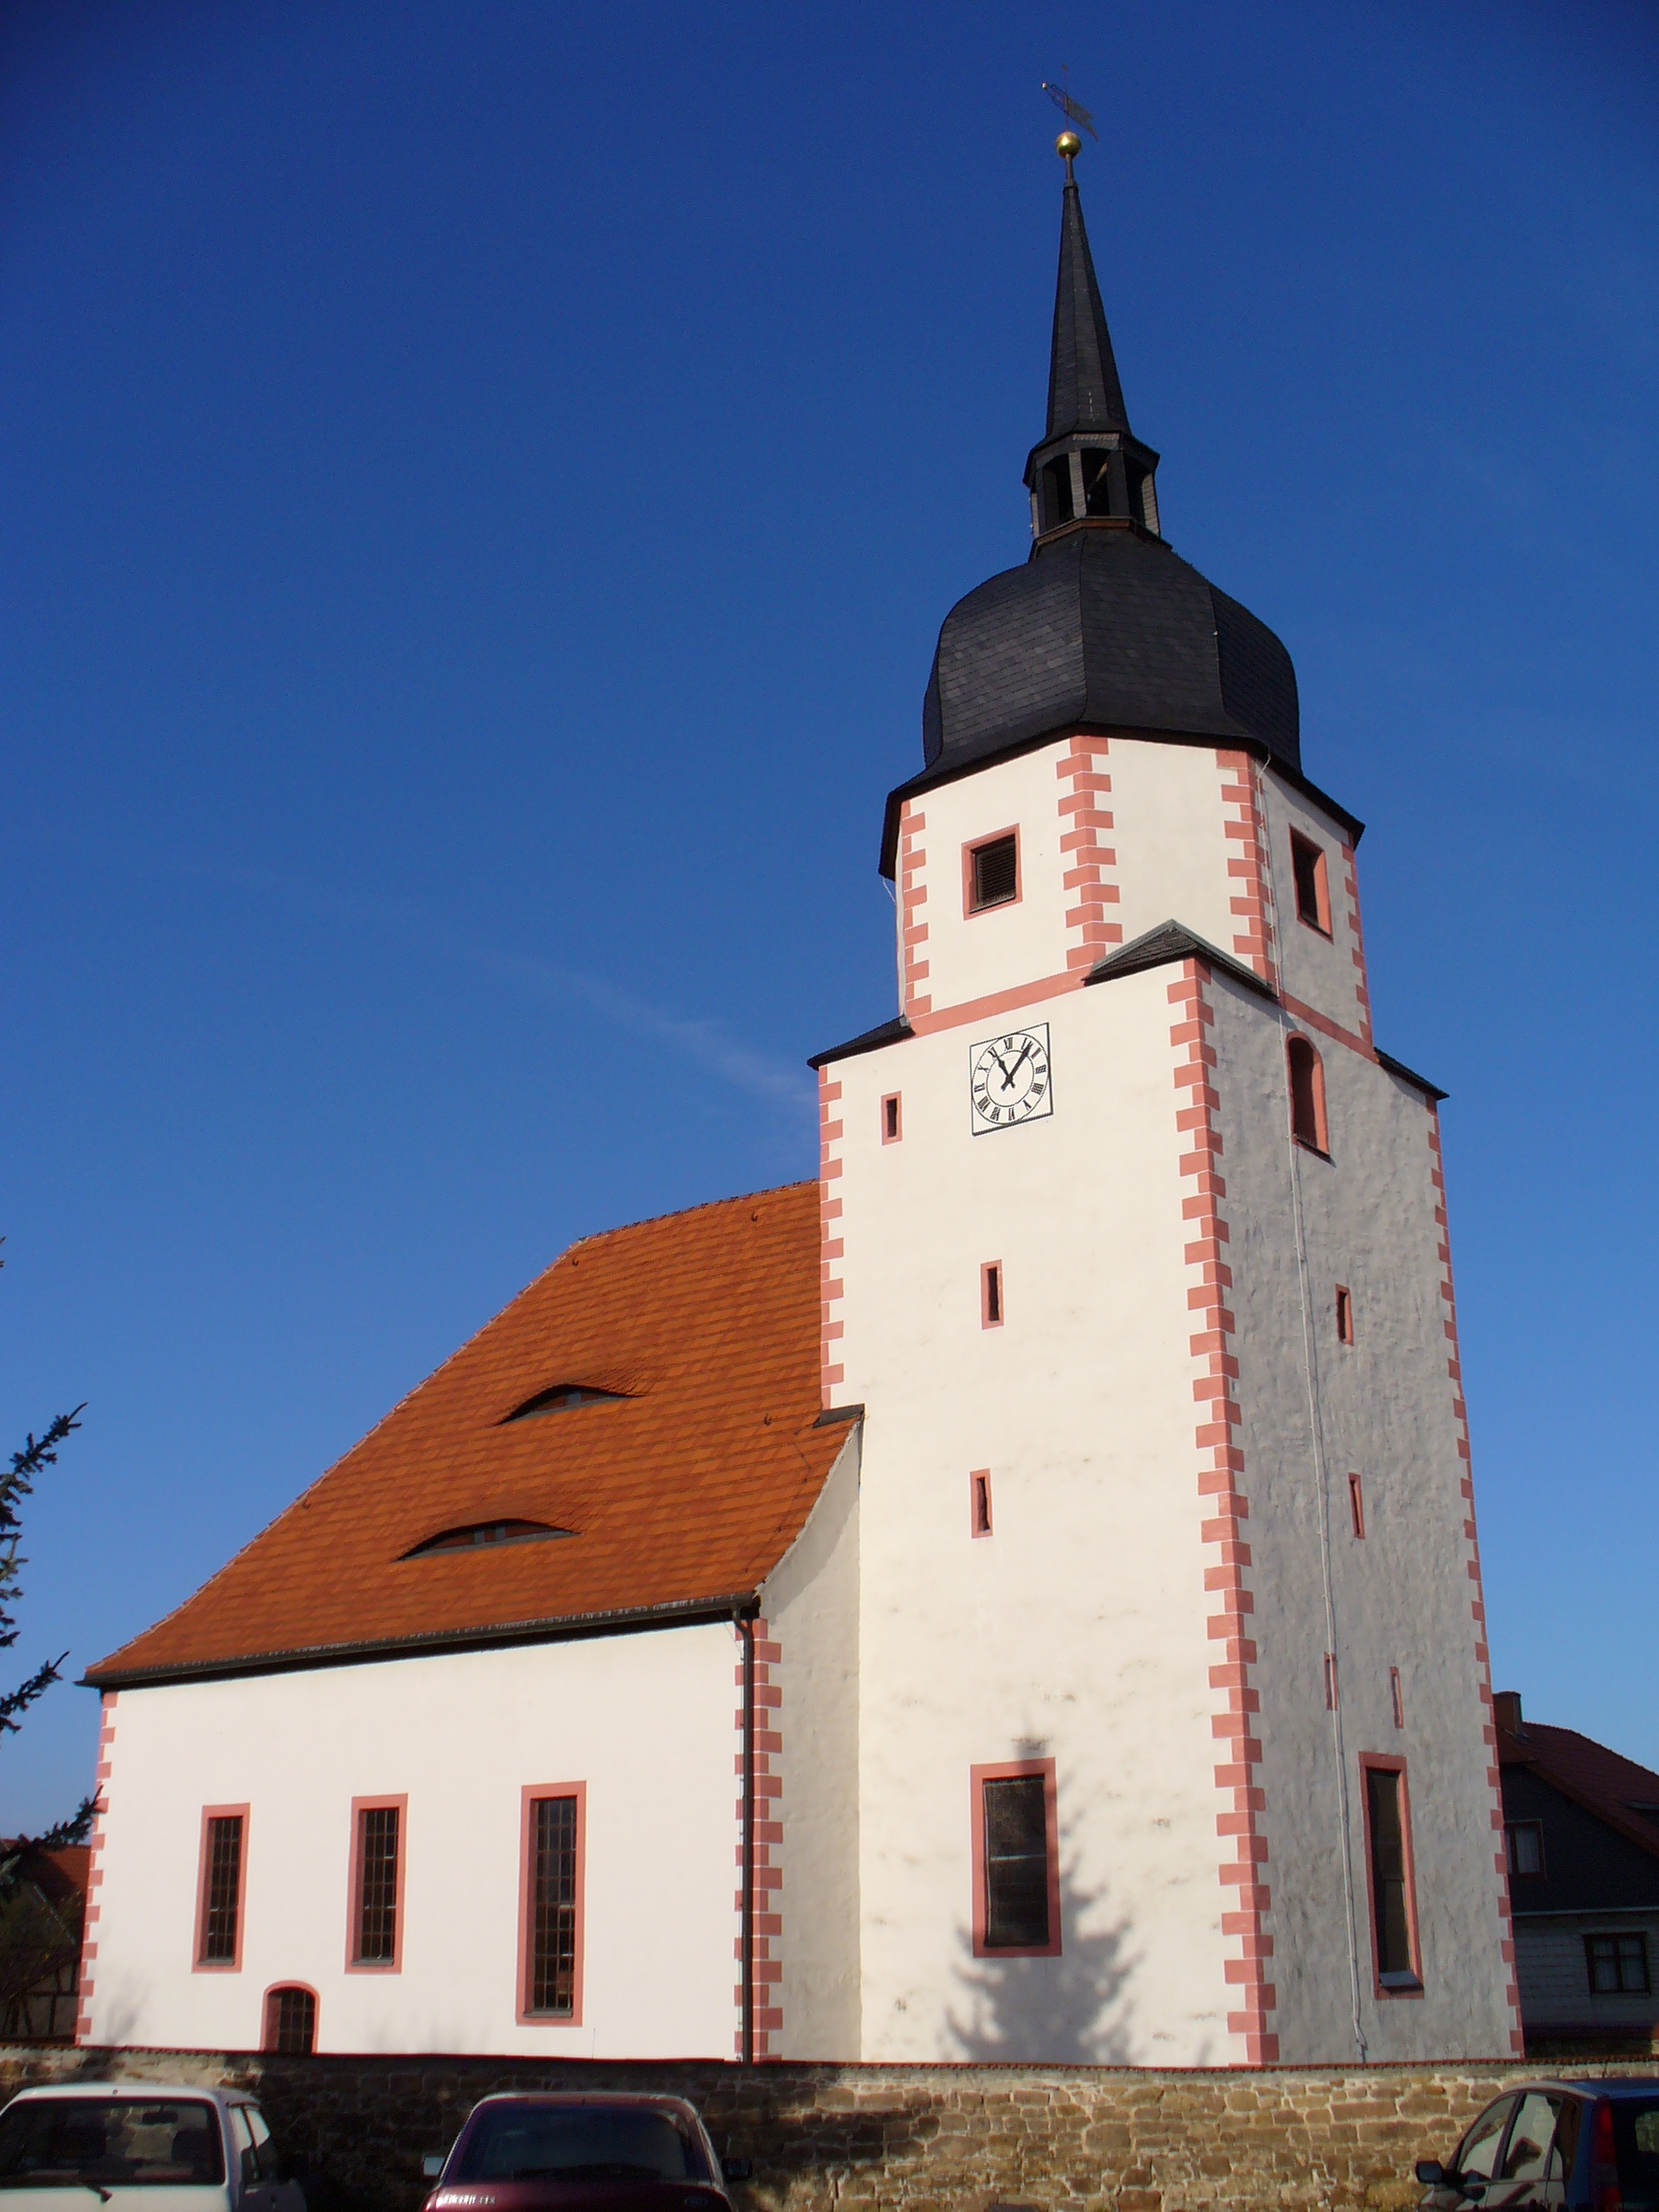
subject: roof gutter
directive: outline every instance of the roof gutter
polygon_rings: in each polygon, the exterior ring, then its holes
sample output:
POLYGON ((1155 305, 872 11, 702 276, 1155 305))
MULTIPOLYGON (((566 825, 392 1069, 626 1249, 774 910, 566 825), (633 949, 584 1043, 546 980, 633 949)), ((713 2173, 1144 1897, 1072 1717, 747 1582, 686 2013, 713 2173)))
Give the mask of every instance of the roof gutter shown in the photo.
POLYGON ((757 1607, 757 1594, 747 1591, 637 1608, 624 1608, 460 1630, 439 1630, 409 1636, 235 1655, 203 1661, 129 1667, 102 1666, 89 1669, 77 1685, 101 1690, 169 1685, 373 1662, 378 1660, 571 1640, 658 1628, 727 1622, 757 1607))

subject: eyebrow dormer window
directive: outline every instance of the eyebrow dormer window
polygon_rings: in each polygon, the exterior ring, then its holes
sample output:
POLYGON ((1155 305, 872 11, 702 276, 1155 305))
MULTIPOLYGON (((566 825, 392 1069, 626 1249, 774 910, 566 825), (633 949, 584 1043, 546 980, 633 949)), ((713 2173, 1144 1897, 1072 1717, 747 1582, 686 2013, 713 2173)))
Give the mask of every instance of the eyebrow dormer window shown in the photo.
POLYGON ((576 1531, 522 1519, 513 1519, 458 1527, 425 1539, 400 1556, 405 1560, 439 1552, 448 1552, 483 1547, 543 1541, 573 1536, 576 1531))
POLYGON ((990 907, 1015 902, 1020 895, 1018 832, 1010 830, 968 849, 966 876, 967 904, 969 914, 978 913, 990 907))
POLYGON ((542 1391, 526 1401, 504 1418, 507 1422, 571 1409, 588 1404, 625 1402, 626 1394, 580 1384, 564 1382, 542 1391))

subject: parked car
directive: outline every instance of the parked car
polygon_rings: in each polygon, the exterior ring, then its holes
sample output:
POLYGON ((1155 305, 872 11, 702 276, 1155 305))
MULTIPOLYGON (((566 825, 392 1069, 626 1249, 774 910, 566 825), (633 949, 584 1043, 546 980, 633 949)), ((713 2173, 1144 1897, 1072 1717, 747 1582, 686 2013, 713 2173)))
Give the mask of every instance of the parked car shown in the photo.
POLYGON ((23 2088, 0 2112, 0 2205, 4 2212, 64 2212, 64 2190, 85 2189, 116 2212, 306 2212, 297 2164, 282 2160, 258 2104, 235 2092, 115 2080, 23 2088))
POLYGON ((748 2160, 719 2158, 696 2110, 683 2099, 662 2095, 549 2093, 490 2096, 475 2105, 447 2154, 435 2154, 424 2161, 427 2173, 438 2176, 423 2212, 733 2212, 725 2183, 749 2177, 748 2160))
POLYGON ((1425 2186, 1424 2212, 1659 2212, 1659 2078, 1534 2082, 1509 2091, 1483 2110, 1446 2161, 1420 2160, 1415 2176, 1425 2186))

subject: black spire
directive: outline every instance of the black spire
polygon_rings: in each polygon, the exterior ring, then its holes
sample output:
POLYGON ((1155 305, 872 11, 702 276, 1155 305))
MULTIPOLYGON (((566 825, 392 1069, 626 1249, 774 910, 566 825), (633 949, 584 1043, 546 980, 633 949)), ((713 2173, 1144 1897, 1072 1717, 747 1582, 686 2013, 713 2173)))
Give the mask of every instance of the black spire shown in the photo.
POLYGON ((1054 531, 1088 520, 1160 533, 1153 479, 1159 456, 1134 437, 1128 420, 1072 168, 1079 142, 1069 131, 1056 143, 1067 166, 1045 438, 1028 458, 1024 480, 1032 495, 1032 526, 1040 546, 1054 531))
POLYGON ((1127 416, 1082 213, 1079 189, 1070 175, 1065 189, 1048 391, 1046 443, 1081 430, 1129 430, 1127 416))

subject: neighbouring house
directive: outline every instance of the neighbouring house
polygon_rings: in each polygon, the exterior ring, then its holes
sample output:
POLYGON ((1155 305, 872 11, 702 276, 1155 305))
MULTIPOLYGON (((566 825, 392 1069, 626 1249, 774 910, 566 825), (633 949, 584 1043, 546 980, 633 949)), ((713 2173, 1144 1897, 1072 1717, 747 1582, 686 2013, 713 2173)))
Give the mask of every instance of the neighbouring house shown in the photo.
MULTIPOLYGON (((29 1846, 17 1866, 12 1893, 0 1902, 0 2041, 71 2041, 75 2031, 89 1855, 88 1845, 45 1850, 29 1846)), ((18 1846, 0 1841, 0 1857, 9 1857, 18 1846)))
MULTIPOLYGON (((577 1242, 184 1604, 89 1671, 105 1701, 92 1904, 79 2033, 88 2042, 566 2056, 1202 2064, 1509 2056, 1521 2043, 1435 1088, 1374 1044, 1355 851, 1363 826, 1304 769, 1296 682, 1285 645, 1165 541, 1152 451, 1131 431, 1069 159, 1045 431, 1025 465, 1030 557, 969 593, 946 617, 924 704, 922 770, 889 795, 879 864, 896 890, 899 1013, 819 1056, 819 1177, 577 1242)), ((900 472, 951 530, 961 476, 945 408, 900 472)), ((747 470, 757 525, 790 536, 775 470, 747 470)), ((1294 502, 1294 454, 1262 450, 1262 501, 1294 502)))
POLYGON ((1524 1719, 1521 1695, 1506 1691, 1495 1698, 1508 1866, 1524 2031, 1528 2040, 1648 2039, 1659 2016, 1659 1775, 1575 1731, 1524 1719))

